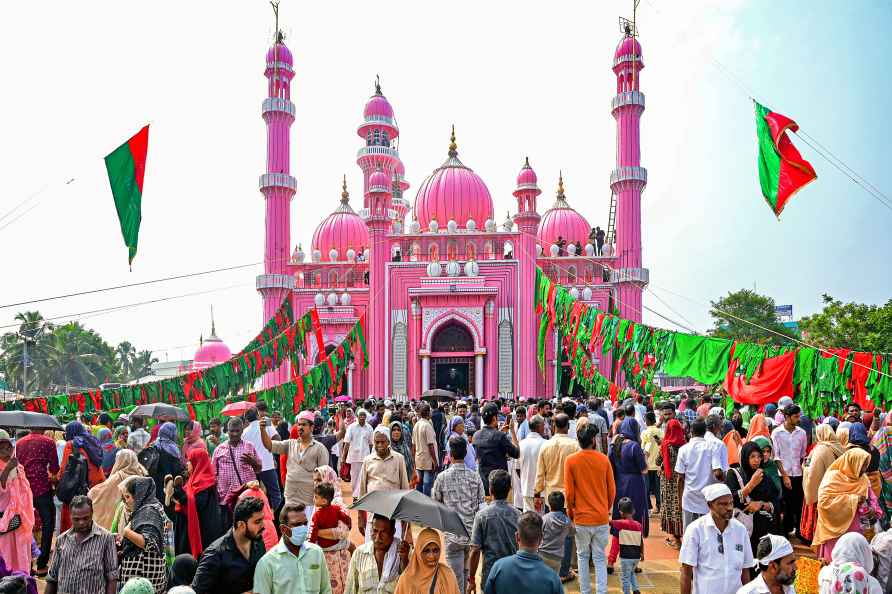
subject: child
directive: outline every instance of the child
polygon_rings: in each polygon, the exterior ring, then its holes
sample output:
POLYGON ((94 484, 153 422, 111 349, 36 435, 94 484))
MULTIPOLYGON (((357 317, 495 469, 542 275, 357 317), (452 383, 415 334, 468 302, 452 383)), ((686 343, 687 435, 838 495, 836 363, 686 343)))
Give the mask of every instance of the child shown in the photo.
POLYGON ((611 544, 608 562, 609 567, 614 564, 618 555, 620 559, 621 573, 621 581, 623 594, 640 594, 636 574, 637 566, 642 557, 643 549, 642 528, 640 523, 634 519, 636 510, 630 498, 624 497, 618 503, 618 510, 622 519, 610 521, 611 544))
POLYGON ((545 563, 557 573, 563 583, 574 580, 576 576, 567 563, 567 573, 563 576, 560 572, 564 556, 572 552, 573 542, 572 538, 575 534, 575 527, 564 511, 565 501, 564 494, 559 491, 555 491, 549 494, 547 503, 551 511, 543 516, 543 536, 539 550, 539 554, 545 563), (566 552, 568 546, 572 549, 566 552))
POLYGON ((314 501, 315 509, 312 520, 312 531, 310 537, 310 542, 317 544, 324 549, 336 545, 339 541, 319 537, 318 533, 320 529, 337 529, 339 522, 344 523, 348 528, 352 527, 351 518, 339 505, 332 505, 335 491, 333 483, 323 482, 316 486, 314 490, 314 501))

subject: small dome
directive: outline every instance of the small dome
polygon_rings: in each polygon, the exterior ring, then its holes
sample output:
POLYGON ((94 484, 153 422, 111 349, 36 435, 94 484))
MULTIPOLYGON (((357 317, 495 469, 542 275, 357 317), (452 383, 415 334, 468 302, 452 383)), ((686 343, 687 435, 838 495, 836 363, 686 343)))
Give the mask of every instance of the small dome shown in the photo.
POLYGON ((564 195, 563 180, 560 176, 556 200, 550 209, 542 216, 537 235, 538 241, 544 246, 553 246, 557 242, 559 237, 569 243, 586 243, 590 232, 590 227, 585 217, 569 206, 564 195))
POLYGON ((313 235, 312 246, 314 261, 318 261, 315 257, 318 251, 321 260, 321 255, 325 254, 329 261, 333 261, 330 254, 346 254, 350 249, 357 250, 369 245, 369 232, 364 222, 353 210, 349 204, 349 195, 346 189, 346 181, 343 180, 341 202, 336 210, 320 223, 313 235))
POLYGON ((375 93, 368 101, 365 106, 363 114, 366 120, 374 118, 386 118, 392 120, 394 116, 394 112, 392 107, 386 97, 382 94, 380 85, 376 80, 375 93))
POLYGON ((482 179, 458 159, 453 129, 448 159, 421 184, 415 199, 414 214, 423 230, 431 229, 430 221, 466 221, 470 219, 481 221, 493 218, 493 202, 489 191, 482 179))
POLYGON ((391 192, 391 182, 386 173, 379 169, 370 176, 368 184, 369 192, 382 191, 391 192))
POLYGON ((530 165, 527 157, 525 163, 517 177, 517 185, 519 189, 525 186, 535 186, 537 183, 537 175, 530 165))
POLYGON ((618 60, 623 57, 635 55, 639 64, 643 67, 643 55, 640 43, 633 37, 627 36, 620 41, 615 52, 614 61, 618 60))
POLYGON ((293 65, 293 58, 291 53, 287 46, 282 42, 280 37, 279 41, 270 48, 267 53, 266 58, 266 63, 273 63, 277 62, 281 63, 285 63, 289 65, 293 65))
POLYGON ((220 339, 216 335, 213 320, 210 336, 202 341, 193 358, 193 369, 204 369, 227 361, 232 358, 232 353, 228 346, 220 339))

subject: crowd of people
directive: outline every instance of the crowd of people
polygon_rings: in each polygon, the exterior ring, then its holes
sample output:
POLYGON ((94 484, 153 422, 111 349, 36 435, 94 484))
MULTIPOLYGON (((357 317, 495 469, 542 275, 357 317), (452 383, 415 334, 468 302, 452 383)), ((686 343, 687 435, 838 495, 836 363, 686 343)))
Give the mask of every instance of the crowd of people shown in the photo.
POLYGON ((46 594, 277 594, 296 593, 375 594, 511 592, 522 582, 525 592, 551 594, 576 580, 581 593, 607 592, 608 575, 617 571, 624 594, 638 593, 647 536, 658 526, 667 547, 678 550, 682 594, 792 593, 798 565, 794 545, 809 545, 823 566, 816 580, 820 594, 888 592, 892 539, 892 416, 850 405, 838 416, 807 417, 789 397, 763 407, 718 407, 707 395, 698 400, 686 395, 654 402, 637 397, 619 403, 579 397, 520 402, 469 398, 447 402, 373 400, 304 410, 291 423, 259 401, 239 417, 180 423, 106 414, 69 422, 60 433, 0 429, 0 592, 37 592, 34 577, 44 579, 46 594), (415 489, 459 515, 467 534, 445 532, 346 507, 344 495, 354 500, 374 492, 415 489))

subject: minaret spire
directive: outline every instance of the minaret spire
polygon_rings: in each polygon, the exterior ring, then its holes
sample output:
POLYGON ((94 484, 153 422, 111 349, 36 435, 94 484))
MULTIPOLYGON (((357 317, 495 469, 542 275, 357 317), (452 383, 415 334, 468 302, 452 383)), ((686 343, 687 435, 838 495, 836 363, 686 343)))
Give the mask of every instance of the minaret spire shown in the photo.
POLYGON ((457 146, 456 142, 455 127, 452 123, 450 140, 449 149, 448 153, 449 157, 457 157, 457 146))

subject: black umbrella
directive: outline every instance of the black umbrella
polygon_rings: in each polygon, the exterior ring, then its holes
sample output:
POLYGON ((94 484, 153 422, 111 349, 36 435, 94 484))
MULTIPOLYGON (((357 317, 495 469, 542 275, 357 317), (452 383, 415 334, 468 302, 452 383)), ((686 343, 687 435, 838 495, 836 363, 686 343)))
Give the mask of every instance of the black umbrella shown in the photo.
POLYGON ((452 401, 456 400, 456 396, 454 392, 442 389, 433 389, 422 392, 422 400, 435 402, 438 401, 452 401))
POLYGON ((416 490, 385 490, 371 492, 352 504, 351 508, 425 526, 454 534, 463 537, 470 537, 460 516, 454 511, 416 490))
POLYGON ((162 403, 155 403, 137 406, 130 414, 131 418, 135 416, 148 417, 157 419, 183 421, 190 421, 191 419, 188 413, 184 410, 174 406, 162 403))
POLYGON ((19 428, 62 431, 63 427, 55 417, 51 415, 40 413, 24 411, 0 411, 0 426, 14 428, 19 428))

